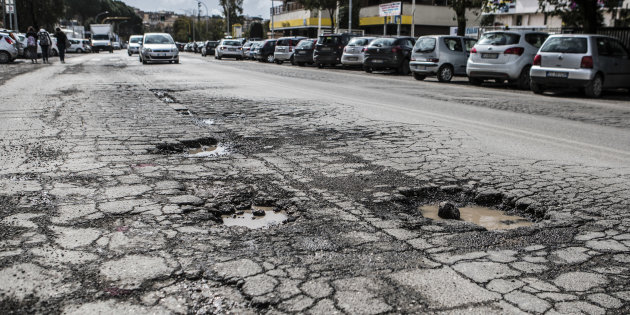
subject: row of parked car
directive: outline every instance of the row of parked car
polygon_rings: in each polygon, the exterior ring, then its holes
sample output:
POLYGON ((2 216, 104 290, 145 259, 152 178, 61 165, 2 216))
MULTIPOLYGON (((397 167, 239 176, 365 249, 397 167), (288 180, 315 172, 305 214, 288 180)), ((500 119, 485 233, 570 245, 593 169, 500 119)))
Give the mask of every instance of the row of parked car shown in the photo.
POLYGON ((290 62, 295 65, 302 66, 312 64, 322 68, 326 66, 362 67, 366 72, 385 70, 393 70, 402 75, 412 74, 416 80, 423 80, 427 77, 435 75, 440 82, 449 82, 456 76, 467 76, 470 84, 479 85, 489 80, 499 83, 508 83, 520 89, 529 89, 538 94, 556 87, 577 87, 588 97, 599 97, 605 89, 625 88, 630 90, 630 51, 616 38, 601 35, 569 34, 550 35, 544 32, 524 30, 502 30, 484 33, 478 40, 470 37, 439 35, 423 36, 416 39, 408 36, 384 37, 358 36, 354 34, 324 34, 317 38, 291 37, 244 42, 239 39, 224 39, 219 42, 206 41, 202 47, 202 56, 212 54, 218 59, 227 57, 279 63, 290 62))
MULTIPOLYGON (((11 62, 18 58, 25 58, 25 49, 27 46, 27 41, 26 34, 13 32, 9 30, 0 29, 0 63, 6 63, 11 62)), ((70 46, 66 48, 66 52, 78 53, 91 52, 90 40, 86 39, 81 39, 69 38, 70 46)), ((59 54, 59 50, 57 46, 57 40, 55 36, 45 32, 45 36, 48 36, 50 44, 49 48, 51 56, 56 56, 59 54)), ((38 41, 38 46, 37 48, 38 56, 42 56, 42 49, 38 41)))

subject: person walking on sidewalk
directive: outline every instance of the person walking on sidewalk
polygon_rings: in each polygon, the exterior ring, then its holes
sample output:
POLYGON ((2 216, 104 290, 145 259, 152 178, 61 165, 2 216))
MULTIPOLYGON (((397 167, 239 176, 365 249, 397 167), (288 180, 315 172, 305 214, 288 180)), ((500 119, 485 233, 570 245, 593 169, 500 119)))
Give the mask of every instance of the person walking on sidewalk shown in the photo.
POLYGON ((49 34, 44 29, 40 29, 39 33, 38 34, 39 44, 42 50, 42 53, 43 63, 49 63, 48 56, 49 58, 49 51, 51 43, 51 40, 49 34))
POLYGON ((56 28, 55 37, 56 35, 57 41, 57 45, 59 53, 59 56, 61 63, 65 63, 65 51, 66 49, 69 45, 69 41, 66 34, 62 32, 60 28, 56 28))
POLYGON ((37 41, 38 35, 33 27, 34 26, 29 26, 26 35, 27 41, 26 56, 31 59, 32 63, 37 63, 38 56, 37 51, 38 44, 37 41))

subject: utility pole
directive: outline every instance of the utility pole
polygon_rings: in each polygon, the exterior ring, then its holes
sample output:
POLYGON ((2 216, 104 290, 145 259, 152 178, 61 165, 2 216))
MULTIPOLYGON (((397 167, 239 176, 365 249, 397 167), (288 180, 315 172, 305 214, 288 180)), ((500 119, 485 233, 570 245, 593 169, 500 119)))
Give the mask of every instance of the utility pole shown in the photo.
POLYGON ((226 10, 227 28, 227 35, 228 37, 231 33, 230 26, 230 4, 229 0, 226 3, 226 10))
POLYGON ((411 36, 415 38, 415 20, 416 0, 412 0, 412 14, 411 12, 412 17, 411 26, 411 36))
POLYGON ((198 25, 200 24, 200 20, 201 6, 201 2, 198 1, 198 10, 197 19, 198 25))
POLYGON ((335 27, 334 32, 337 33, 339 32, 339 19, 340 3, 341 2, 337 1, 337 6, 334 19, 334 23, 335 27))
POLYGON ((349 0, 349 16, 348 29, 348 33, 352 33, 352 4, 353 0, 349 0))
POLYGON ((193 33, 193 42, 196 42, 195 26, 194 21, 194 11, 192 12, 193 14, 193 18, 191 18, 193 33))
POLYGON ((275 38, 274 19, 275 8, 274 5, 274 0, 271 0, 272 4, 270 17, 271 21, 271 28, 270 26, 272 38, 275 38))
POLYGON ((14 12, 16 28, 15 29, 19 32, 18 16, 17 13, 17 4, 16 6, 15 1, 18 1, 16 0, 12 0, 14 1, 14 10, 13 8, 14 12))

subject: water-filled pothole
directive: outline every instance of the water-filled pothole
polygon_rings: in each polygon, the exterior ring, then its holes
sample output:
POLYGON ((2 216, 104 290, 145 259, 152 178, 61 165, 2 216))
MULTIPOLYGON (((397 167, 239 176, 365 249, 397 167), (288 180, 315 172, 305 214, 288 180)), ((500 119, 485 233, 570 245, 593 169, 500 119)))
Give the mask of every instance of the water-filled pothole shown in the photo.
POLYGON ((200 139, 186 140, 182 140, 178 142, 174 142, 158 144, 152 152, 165 154, 184 153, 191 157, 197 157, 214 156, 227 154, 227 151, 225 147, 220 145, 216 139, 212 138, 198 138, 200 139))
MULTIPOLYGON (((502 211, 480 206, 473 206, 469 207, 463 207, 459 208, 461 220, 481 226, 489 230, 503 230, 531 226, 533 223, 523 217, 511 215, 507 215, 502 211)), ((445 220, 438 216, 438 205, 426 205, 418 207, 424 217, 435 220, 445 220)))
POLYGON ((198 148, 190 148, 187 153, 189 157, 202 157, 217 156, 224 155, 228 153, 225 147, 224 147, 219 144, 218 144, 214 146, 202 146, 198 148))
POLYGON ((254 229, 267 228, 285 223, 288 219, 287 214, 283 211, 274 211, 274 207, 253 206, 251 210, 246 210, 240 211, 235 214, 227 215, 222 215, 223 224, 227 226, 239 226, 246 227, 250 229, 254 229))

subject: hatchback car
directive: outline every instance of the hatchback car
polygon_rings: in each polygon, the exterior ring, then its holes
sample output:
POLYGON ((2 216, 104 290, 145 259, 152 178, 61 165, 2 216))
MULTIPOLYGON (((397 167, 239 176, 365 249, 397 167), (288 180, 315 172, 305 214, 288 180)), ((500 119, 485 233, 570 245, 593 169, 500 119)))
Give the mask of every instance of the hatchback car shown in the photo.
POLYGON ((439 82, 450 82, 453 77, 458 75, 465 76, 467 61, 470 51, 476 42, 476 39, 458 36, 445 36, 434 35, 430 36, 423 36, 418 39, 413 49, 410 64, 410 69, 416 80, 423 80, 428 76, 436 75, 439 82))
POLYGON ((349 41, 348 45, 344 48, 343 53, 341 59, 341 63, 345 66, 362 66, 364 59, 364 48, 367 47, 370 42, 376 38, 374 37, 355 37, 349 41))
POLYGON ((215 50, 219 43, 218 41, 206 41, 203 48, 202 49, 201 53, 204 57, 208 55, 215 55, 215 50))
POLYGON ((274 60, 274 56, 276 41, 278 40, 274 39, 268 39, 263 42, 256 50, 255 55, 255 59, 262 62, 273 62, 274 60))
POLYGON ((88 51, 85 48, 83 43, 81 39, 79 39, 69 38, 68 41, 69 41, 71 45, 70 46, 66 48, 66 52, 70 52, 81 53, 88 51))
POLYGON ((134 54, 139 54, 140 50, 140 45, 142 42, 143 36, 141 35, 132 35, 131 37, 130 35, 129 43, 127 48, 127 52, 130 57, 134 54))
POLYGON ((242 43, 240 40, 226 39, 222 39, 215 50, 215 58, 220 60, 221 58, 226 57, 236 58, 238 61, 243 59, 242 43))
POLYGON ((572 35, 564 34, 549 37, 536 55, 530 72, 531 80, 531 88, 534 93, 541 94, 548 87, 579 87, 588 97, 599 97, 604 89, 611 88, 630 88, 630 52, 620 41, 612 37, 597 35, 572 35))
POLYGON ((10 34, 0 33, 0 64, 8 63, 14 61, 18 56, 18 45, 17 41, 11 38, 10 34))
POLYGON ((289 61, 294 65, 294 49, 301 40, 306 39, 306 37, 282 37, 277 40, 274 53, 274 62, 281 65, 285 61, 289 61))
POLYGON ((261 41, 251 41, 251 46, 246 50, 244 50, 244 59, 254 60, 255 58, 255 53, 257 48, 261 46, 259 45, 263 42, 261 41))
POLYGON ((466 69, 470 83, 476 85, 480 85, 484 80, 493 79, 498 83, 502 83, 507 80, 521 89, 529 89, 530 81, 529 73, 535 55, 544 42, 549 35, 546 33, 531 31, 496 31, 484 33, 479 40, 471 50, 466 69))
POLYGON ((344 33, 342 34, 327 34, 319 36, 313 55, 314 64, 321 68, 327 65, 336 65, 341 63, 341 57, 343 53, 343 50, 352 38, 357 37, 355 34, 344 33))
POLYGON ((378 38, 372 41, 365 49, 365 56, 363 66, 364 70, 369 73, 375 70, 395 69, 397 73, 404 75, 408 75, 410 71, 409 65, 413 48, 415 44, 415 39, 411 37, 403 36, 399 37, 388 37, 378 38))
POLYGON ((312 39, 305 39, 301 40, 295 48, 294 53, 294 62, 299 66, 303 66, 306 64, 313 64, 313 53, 315 46, 318 40, 314 38, 312 39))
POLYGON ((179 63, 179 51, 175 43, 170 34, 166 33, 146 33, 143 38, 142 45, 140 50, 139 59, 143 64, 147 64, 148 62, 163 61, 167 61, 171 63, 179 63))

